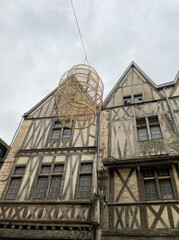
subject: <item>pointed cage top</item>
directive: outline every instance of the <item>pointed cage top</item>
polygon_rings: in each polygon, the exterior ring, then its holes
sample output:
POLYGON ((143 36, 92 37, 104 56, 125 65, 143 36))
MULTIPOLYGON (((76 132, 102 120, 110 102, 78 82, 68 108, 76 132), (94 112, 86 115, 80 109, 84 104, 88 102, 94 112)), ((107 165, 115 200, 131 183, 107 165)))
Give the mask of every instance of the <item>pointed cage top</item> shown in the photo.
POLYGON ((82 129, 87 128, 93 124, 97 115, 100 111, 102 106, 103 96, 103 92, 104 88, 103 83, 95 69, 88 65, 84 64, 80 64, 73 67, 68 71, 63 74, 60 80, 55 96, 55 101, 57 113, 58 120, 64 125, 69 128, 76 129, 82 129))

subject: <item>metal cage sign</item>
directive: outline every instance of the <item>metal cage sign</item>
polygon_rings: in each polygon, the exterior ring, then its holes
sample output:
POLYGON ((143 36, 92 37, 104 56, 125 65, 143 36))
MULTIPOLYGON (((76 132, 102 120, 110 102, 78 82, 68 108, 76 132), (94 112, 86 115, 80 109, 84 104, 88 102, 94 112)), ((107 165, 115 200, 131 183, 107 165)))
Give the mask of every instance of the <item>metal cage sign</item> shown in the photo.
POLYGON ((103 98, 103 83, 95 69, 88 65, 81 64, 73 67, 68 71, 64 73, 60 80, 55 97, 55 101, 57 112, 57 116, 60 122, 64 125, 70 128, 75 129, 82 129, 87 128, 93 124, 95 120, 97 114, 100 112, 102 104, 103 98))

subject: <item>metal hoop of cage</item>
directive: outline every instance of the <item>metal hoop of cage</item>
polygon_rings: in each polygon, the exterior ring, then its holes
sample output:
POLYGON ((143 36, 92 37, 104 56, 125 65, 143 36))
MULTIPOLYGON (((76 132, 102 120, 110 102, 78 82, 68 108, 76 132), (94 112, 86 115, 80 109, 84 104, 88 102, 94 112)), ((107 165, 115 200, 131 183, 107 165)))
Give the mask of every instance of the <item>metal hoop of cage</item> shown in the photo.
POLYGON ((55 101, 57 113, 58 120, 64 125, 69 128, 76 129, 83 129, 87 128, 93 124, 97 115, 101 109, 103 98, 103 83, 95 69, 88 65, 82 64, 72 67, 68 72, 64 73, 60 80, 55 96, 55 101))

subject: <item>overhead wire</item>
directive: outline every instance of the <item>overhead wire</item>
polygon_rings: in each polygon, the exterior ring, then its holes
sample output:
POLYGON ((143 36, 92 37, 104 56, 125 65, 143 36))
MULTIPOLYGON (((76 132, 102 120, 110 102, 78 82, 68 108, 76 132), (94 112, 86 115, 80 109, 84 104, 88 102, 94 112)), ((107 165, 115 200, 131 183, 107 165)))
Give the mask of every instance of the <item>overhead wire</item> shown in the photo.
POLYGON ((71 0, 71 4, 75 18, 78 30, 82 45, 83 51, 84 51, 85 59, 85 60, 88 64, 89 66, 89 61, 88 60, 86 51, 84 43, 81 32, 79 24, 75 10, 74 5, 72 0, 71 0))

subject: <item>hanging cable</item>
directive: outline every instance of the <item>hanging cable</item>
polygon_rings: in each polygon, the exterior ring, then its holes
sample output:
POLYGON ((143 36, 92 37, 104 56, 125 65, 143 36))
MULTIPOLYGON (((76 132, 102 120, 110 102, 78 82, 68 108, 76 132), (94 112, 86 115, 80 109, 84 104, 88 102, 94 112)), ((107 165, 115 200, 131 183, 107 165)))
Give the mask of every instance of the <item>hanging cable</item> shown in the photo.
POLYGON ((73 1, 71 0, 71 3, 75 18, 78 30, 82 45, 82 47, 84 52, 85 58, 85 60, 88 64, 89 66, 89 64, 86 52, 83 40, 79 25, 77 17, 73 3, 73 1))

